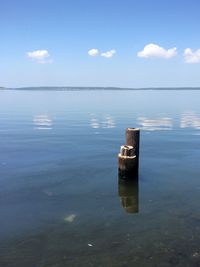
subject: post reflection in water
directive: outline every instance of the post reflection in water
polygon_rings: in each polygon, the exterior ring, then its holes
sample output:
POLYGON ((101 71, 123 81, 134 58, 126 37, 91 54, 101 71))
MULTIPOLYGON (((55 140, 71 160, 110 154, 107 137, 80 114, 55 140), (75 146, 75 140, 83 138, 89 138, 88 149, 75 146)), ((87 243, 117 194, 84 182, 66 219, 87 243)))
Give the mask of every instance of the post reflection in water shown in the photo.
POLYGON ((125 209, 127 213, 133 213, 131 214, 138 213, 139 211, 139 188, 138 177, 134 177, 134 179, 133 180, 129 179, 129 180, 122 179, 120 175, 119 174, 118 185, 118 192, 120 199, 122 207, 125 209))

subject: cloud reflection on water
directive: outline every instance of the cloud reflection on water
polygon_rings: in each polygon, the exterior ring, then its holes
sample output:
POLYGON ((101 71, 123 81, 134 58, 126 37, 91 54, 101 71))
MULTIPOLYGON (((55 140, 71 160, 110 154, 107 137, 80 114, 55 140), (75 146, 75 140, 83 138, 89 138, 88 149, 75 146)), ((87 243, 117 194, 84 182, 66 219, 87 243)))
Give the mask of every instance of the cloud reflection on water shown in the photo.
POLYGON ((34 115, 33 122, 34 126, 35 126, 34 128, 38 130, 51 130, 52 128, 53 123, 51 118, 47 115, 36 115, 35 117, 34 115))
POLYGON ((106 116, 104 121, 102 121, 102 128, 115 128, 116 127, 115 122, 113 118, 114 117, 112 117, 109 115, 106 116))
POLYGON ((181 118, 180 124, 180 128, 187 128, 200 129, 200 117, 199 117, 193 112, 186 112, 188 113, 184 113, 181 118))
POLYGON ((95 129, 102 128, 115 128, 116 126, 114 119, 111 115, 107 115, 102 119, 97 119, 94 114, 91 115, 93 116, 90 120, 90 124, 91 128, 95 129))
MULTIPOLYGON (((137 123, 141 130, 148 131, 155 131, 172 130, 173 128, 173 119, 169 117, 147 118, 149 117, 138 117, 137 119, 137 123)), ((97 118, 96 114, 91 114, 90 125, 91 128, 96 129, 105 128, 109 129, 117 127, 114 118, 109 114, 105 115, 101 118, 97 118)), ((200 130, 200 117, 195 114, 195 113, 191 111, 192 112, 186 112, 181 115, 179 127, 182 128, 191 128, 200 130)), ((37 115, 33 117, 33 120, 34 128, 38 130, 51 130, 53 127, 53 122, 51 118, 47 115, 45 114, 40 114, 42 115, 37 115)))
POLYGON ((154 119, 150 119, 145 117, 137 117, 138 123, 141 129, 144 130, 149 131, 172 130, 173 126, 173 123, 171 118, 167 117, 163 117, 154 119))
POLYGON ((100 128, 100 125, 97 119, 93 118, 90 120, 90 126, 95 129, 100 128))

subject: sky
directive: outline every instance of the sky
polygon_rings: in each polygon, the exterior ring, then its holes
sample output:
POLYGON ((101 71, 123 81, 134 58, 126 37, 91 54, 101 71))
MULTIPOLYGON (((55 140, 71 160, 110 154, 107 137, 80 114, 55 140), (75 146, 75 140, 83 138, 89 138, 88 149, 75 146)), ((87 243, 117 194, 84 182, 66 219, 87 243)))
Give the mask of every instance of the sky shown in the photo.
POLYGON ((136 88, 149 87, 190 87, 200 86, 200 18, 199 14, 200 6, 200 0, 92 0, 0 0, 0 86, 9 87, 40 86, 109 86, 136 88))

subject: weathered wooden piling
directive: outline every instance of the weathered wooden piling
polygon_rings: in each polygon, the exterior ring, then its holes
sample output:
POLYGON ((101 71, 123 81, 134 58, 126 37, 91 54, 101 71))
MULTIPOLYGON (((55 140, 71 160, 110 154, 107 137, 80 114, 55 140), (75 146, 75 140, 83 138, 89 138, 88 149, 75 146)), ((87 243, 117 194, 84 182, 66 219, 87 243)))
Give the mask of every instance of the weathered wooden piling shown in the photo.
POLYGON ((122 207, 126 210, 127 213, 138 213, 139 211, 139 194, 138 179, 130 180, 124 180, 119 177, 118 184, 118 191, 122 207))
POLYGON ((134 150, 133 146, 129 146, 125 145, 123 146, 121 146, 120 152, 118 155, 118 163, 119 175, 123 178, 125 179, 129 177, 133 177, 133 175, 137 175, 138 166, 137 159, 136 155, 134 155, 134 150))
POLYGON ((140 135, 140 129, 138 128, 127 128, 126 131, 126 145, 131 146, 133 146, 134 150, 134 154, 135 154, 138 160, 138 164, 139 162, 139 151, 140 135))
POLYGON ((120 152, 118 155, 118 163, 119 175, 124 179, 132 179, 136 177, 138 177, 139 163, 139 153, 140 133, 140 129, 138 128, 127 128, 126 131, 126 145, 122 146, 121 147, 120 152))

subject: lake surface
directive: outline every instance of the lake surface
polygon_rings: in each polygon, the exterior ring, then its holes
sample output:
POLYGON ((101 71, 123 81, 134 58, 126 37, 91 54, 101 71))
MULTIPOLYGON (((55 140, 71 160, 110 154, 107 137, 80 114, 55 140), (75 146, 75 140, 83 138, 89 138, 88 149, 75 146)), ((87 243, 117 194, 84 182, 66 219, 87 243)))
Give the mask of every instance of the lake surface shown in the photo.
POLYGON ((94 267, 125 267, 129 266, 142 267, 195 267, 200 266, 200 103, 200 91, 94 91, 0 91, 0 241, 0 266, 13 267, 94 267), (139 180, 127 185, 118 180, 117 156, 120 147, 125 141, 125 127, 140 127, 141 132, 139 180))

